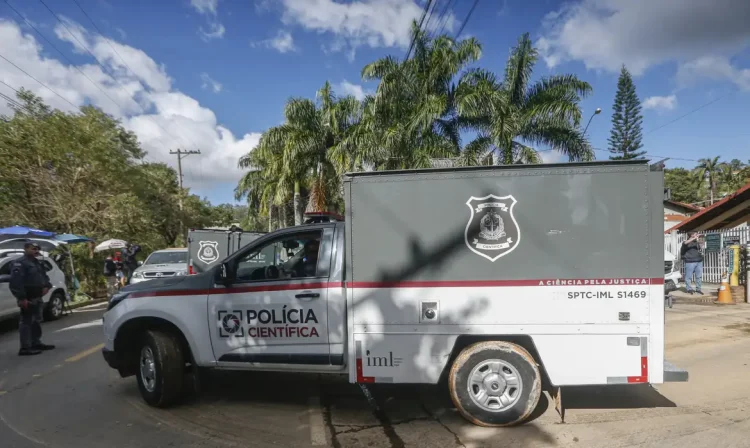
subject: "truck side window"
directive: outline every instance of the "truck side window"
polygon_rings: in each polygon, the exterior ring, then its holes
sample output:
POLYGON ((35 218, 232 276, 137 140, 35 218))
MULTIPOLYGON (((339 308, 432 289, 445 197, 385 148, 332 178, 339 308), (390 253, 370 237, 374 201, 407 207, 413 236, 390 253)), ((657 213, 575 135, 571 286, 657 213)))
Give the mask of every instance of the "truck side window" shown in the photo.
POLYGON ((318 256, 322 234, 322 231, 304 232, 286 235, 253 250, 238 260, 236 278, 239 281, 261 281, 316 277, 317 273, 318 256))

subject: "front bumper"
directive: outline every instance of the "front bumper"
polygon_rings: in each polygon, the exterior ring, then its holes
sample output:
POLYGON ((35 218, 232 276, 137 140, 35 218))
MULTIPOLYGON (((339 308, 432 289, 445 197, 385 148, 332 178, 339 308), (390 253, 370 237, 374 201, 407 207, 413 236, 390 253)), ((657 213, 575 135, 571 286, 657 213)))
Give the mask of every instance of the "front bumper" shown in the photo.
POLYGON ((106 348, 102 348, 102 354, 105 360, 110 367, 117 370, 121 368, 123 364, 122 359, 118 356, 116 352, 106 348))
POLYGON ((117 352, 104 348, 102 350, 102 354, 105 360, 110 367, 118 371, 119 375, 124 378, 134 375, 135 373, 134 367, 132 363, 126 363, 125 361, 117 352))

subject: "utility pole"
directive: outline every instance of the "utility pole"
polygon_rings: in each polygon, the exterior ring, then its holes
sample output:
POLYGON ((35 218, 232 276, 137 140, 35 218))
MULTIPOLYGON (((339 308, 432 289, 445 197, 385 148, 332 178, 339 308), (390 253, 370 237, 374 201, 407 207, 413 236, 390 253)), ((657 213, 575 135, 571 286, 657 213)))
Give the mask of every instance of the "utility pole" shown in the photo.
POLYGON ((170 150, 170 154, 177 154, 178 166, 178 178, 180 190, 179 203, 179 207, 182 212, 183 206, 182 198, 183 180, 182 167, 181 160, 189 155, 194 154, 200 154, 200 150, 180 150, 179 148, 175 151, 170 150))
MULTIPOLYGON (((170 154, 177 154, 178 166, 178 180, 180 189, 178 199, 179 208, 182 213, 183 209, 183 201, 182 197, 183 193, 183 181, 182 166, 181 162, 183 158, 189 155, 194 154, 200 154, 200 150, 182 150, 178 148, 176 151, 170 150, 170 154)), ((180 233, 185 240, 187 245, 187 239, 186 235, 184 231, 184 223, 181 216, 180 221, 180 233)))

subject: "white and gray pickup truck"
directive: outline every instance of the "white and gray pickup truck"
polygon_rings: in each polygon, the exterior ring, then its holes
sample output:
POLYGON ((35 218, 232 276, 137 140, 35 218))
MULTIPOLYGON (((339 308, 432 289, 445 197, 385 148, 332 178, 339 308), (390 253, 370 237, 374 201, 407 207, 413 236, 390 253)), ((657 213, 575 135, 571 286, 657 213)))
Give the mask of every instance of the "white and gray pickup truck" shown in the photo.
POLYGON ((606 162, 355 173, 344 176, 345 222, 311 223, 264 234, 199 274, 155 280, 128 286, 112 297, 104 317, 104 359, 124 377, 135 375, 143 399, 152 406, 168 406, 181 398, 189 379, 205 369, 296 371, 347 375, 351 383, 405 383, 446 384, 456 407, 467 420, 482 426, 516 425, 528 419, 546 389, 564 412, 560 391, 565 386, 658 383, 687 380, 687 373, 667 363, 664 356, 665 311, 664 300, 663 171, 643 161, 606 162))

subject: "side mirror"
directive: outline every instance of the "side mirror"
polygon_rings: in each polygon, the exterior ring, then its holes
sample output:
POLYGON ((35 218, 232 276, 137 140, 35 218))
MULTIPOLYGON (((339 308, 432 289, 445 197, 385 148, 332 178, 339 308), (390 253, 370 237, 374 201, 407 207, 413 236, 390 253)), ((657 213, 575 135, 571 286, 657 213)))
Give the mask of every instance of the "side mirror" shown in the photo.
POLYGON ((231 285, 235 279, 235 274, 231 268, 230 264, 227 262, 223 262, 219 267, 218 275, 221 283, 227 286, 231 285))
POLYGON ((10 281, 11 276, 6 274, 7 275, 0 275, 0 283, 9 283, 10 281))
POLYGON ((143 261, 137 261, 137 265, 140 266, 144 265, 143 264, 143 261))

